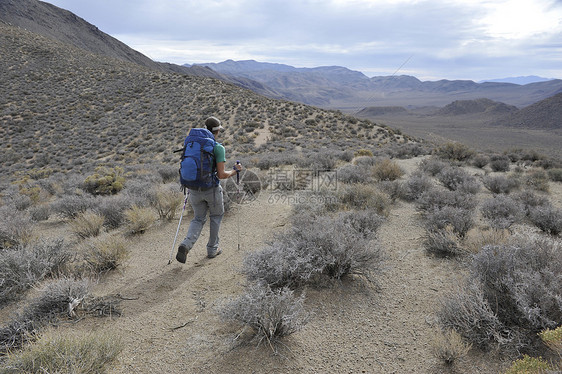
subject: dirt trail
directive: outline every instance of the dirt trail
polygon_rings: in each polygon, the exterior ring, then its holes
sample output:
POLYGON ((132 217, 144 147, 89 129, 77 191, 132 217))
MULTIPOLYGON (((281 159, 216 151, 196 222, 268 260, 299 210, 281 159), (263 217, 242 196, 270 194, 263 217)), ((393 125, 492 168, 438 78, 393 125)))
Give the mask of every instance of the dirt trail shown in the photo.
MULTIPOLYGON (((384 272, 378 276, 378 284, 371 284, 362 279, 351 279, 322 287, 313 287, 306 290, 306 307, 315 314, 305 329, 286 338, 277 355, 265 344, 245 343, 242 338, 236 339, 242 328, 221 321, 215 310, 223 299, 240 295, 243 290, 244 278, 239 271, 245 253, 261 248, 265 241, 288 225, 292 208, 287 204, 268 204, 268 194, 264 191, 256 202, 236 207, 225 216, 221 230, 222 256, 207 260, 205 246, 208 235, 208 223, 184 266, 178 263, 167 264, 178 221, 173 221, 132 239, 130 243, 132 256, 124 268, 105 277, 93 290, 98 295, 119 294, 124 296, 122 316, 110 319, 89 319, 72 327, 85 330, 106 329, 118 334, 126 345, 118 364, 111 373, 448 373, 499 373, 499 363, 491 363, 474 353, 452 371, 444 368, 430 352, 431 336, 436 327, 434 313, 440 297, 453 286, 463 268, 452 260, 429 258, 423 248, 423 231, 412 203, 395 202, 388 218, 379 231, 379 239, 387 254, 384 272), (237 227, 240 220, 241 251, 237 249, 237 227)), ((406 171, 413 170, 420 159, 399 161, 406 171)), ((185 234, 191 217, 187 213, 182 223, 180 236, 185 234)))

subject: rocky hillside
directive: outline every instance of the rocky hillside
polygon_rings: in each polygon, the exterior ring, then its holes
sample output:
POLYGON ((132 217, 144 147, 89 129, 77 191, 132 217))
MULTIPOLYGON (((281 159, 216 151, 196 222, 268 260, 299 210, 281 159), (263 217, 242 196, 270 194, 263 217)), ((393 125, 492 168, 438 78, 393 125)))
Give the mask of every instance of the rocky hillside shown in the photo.
POLYGON ((517 107, 494 101, 484 98, 473 100, 457 100, 439 110, 436 114, 441 115, 447 115, 452 116, 470 114, 477 114, 484 113, 492 115, 503 115, 518 111, 517 107))
POLYGON ((11 26, 15 26, 76 47, 92 53, 131 62, 158 71, 179 73, 183 74, 216 78, 250 89, 259 94, 271 97, 279 97, 277 93, 252 80, 240 77, 229 77, 202 66, 195 66, 189 67, 168 63, 156 62, 102 31, 85 20, 70 12, 48 3, 35 0, 0 0, 0 21, 11 26))
POLYGON ((510 115, 493 122, 494 125, 498 125, 510 127, 539 129, 556 130, 562 129, 562 93, 558 93, 558 94, 529 106, 522 109, 510 115))
POLYGON ((0 23, 0 84, 3 89, 0 98, 0 133, 4 149, 1 155, 1 174, 3 180, 15 178, 35 169, 49 167, 56 171, 85 171, 101 164, 138 164, 156 162, 175 164, 177 156, 171 153, 183 140, 187 129, 200 123, 206 116, 215 115, 224 121, 226 129, 223 140, 231 150, 246 154, 265 151, 298 151, 319 148, 354 150, 405 141, 404 136, 396 135, 389 129, 378 126, 367 120, 358 120, 336 111, 326 111, 300 104, 269 99, 221 80, 165 72, 125 61, 91 53, 19 28, 0 23))

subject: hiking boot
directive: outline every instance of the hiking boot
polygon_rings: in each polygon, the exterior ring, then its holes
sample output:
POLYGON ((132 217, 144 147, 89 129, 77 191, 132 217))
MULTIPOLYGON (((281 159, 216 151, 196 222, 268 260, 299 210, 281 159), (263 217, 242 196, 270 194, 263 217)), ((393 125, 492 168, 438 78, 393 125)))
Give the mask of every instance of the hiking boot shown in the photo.
POLYGON ((186 263, 186 259, 188 252, 189 254, 189 249, 185 243, 183 242, 179 245, 178 250, 178 251, 176 255, 176 260, 181 263, 186 263))
POLYGON ((208 253, 207 257, 210 259, 214 258, 221 254, 222 252, 222 250, 221 249, 217 249, 213 254, 208 253))

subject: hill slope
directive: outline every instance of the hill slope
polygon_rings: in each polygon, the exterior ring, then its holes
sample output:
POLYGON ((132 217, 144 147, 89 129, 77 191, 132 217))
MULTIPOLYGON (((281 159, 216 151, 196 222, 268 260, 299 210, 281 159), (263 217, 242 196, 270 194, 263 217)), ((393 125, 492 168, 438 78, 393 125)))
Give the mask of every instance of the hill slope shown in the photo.
POLYGON ((558 94, 524 108, 508 116, 493 122, 494 125, 498 125, 510 127, 525 128, 540 129, 557 130, 562 129, 562 93, 558 93, 558 94))
POLYGON ((0 100, 0 133, 5 149, 0 156, 2 180, 8 179, 36 168, 49 167, 57 171, 88 171, 101 164, 132 164, 156 162, 169 162, 175 164, 177 156, 171 153, 182 141, 187 129, 200 123, 206 116, 215 115, 224 121, 226 129, 222 140, 233 150, 246 153, 261 150, 295 150, 304 145, 306 149, 323 148, 351 150, 404 140, 403 136, 397 135, 366 120, 359 121, 351 119, 339 112, 321 110, 301 104, 273 100, 217 79, 161 72, 125 61, 87 53, 83 50, 18 28, 0 24, 0 84, 4 90, 0 100), (260 137, 264 140, 259 144, 253 141, 260 137))
POLYGON ((461 100, 455 101, 441 109, 436 113, 439 115, 459 115, 485 113, 492 115, 503 115, 517 111, 517 107, 493 101, 488 99, 482 98, 483 99, 469 100, 461 100))
POLYGON ((257 93, 274 97, 279 96, 275 92, 254 81, 244 78, 227 77, 203 66, 195 66, 189 67, 167 63, 156 62, 102 31, 85 20, 70 12, 45 2, 34 0, 0 0, 0 21, 11 26, 15 26, 76 47, 92 53, 130 62, 159 71, 180 73, 190 75, 210 77, 224 80, 253 90, 257 93))

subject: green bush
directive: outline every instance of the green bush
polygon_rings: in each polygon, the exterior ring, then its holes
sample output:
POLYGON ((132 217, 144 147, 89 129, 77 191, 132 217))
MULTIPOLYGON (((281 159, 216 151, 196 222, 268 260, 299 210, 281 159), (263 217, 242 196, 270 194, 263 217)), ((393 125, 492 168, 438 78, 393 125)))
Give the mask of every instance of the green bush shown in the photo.
POLYGON ((435 153, 441 158, 453 161, 466 161, 472 157, 476 153, 467 146, 461 143, 455 142, 449 142, 442 145, 435 149, 435 153))
POLYGON ((548 373, 552 371, 553 369, 548 362, 541 358, 537 358, 524 355, 524 357, 514 362, 504 374, 537 374, 548 373))
POLYGON ((88 176, 84 181, 84 189, 88 192, 94 195, 102 195, 115 194, 123 189, 125 181, 123 174, 123 168, 119 167, 110 168, 104 167, 97 167, 93 175, 88 176))

